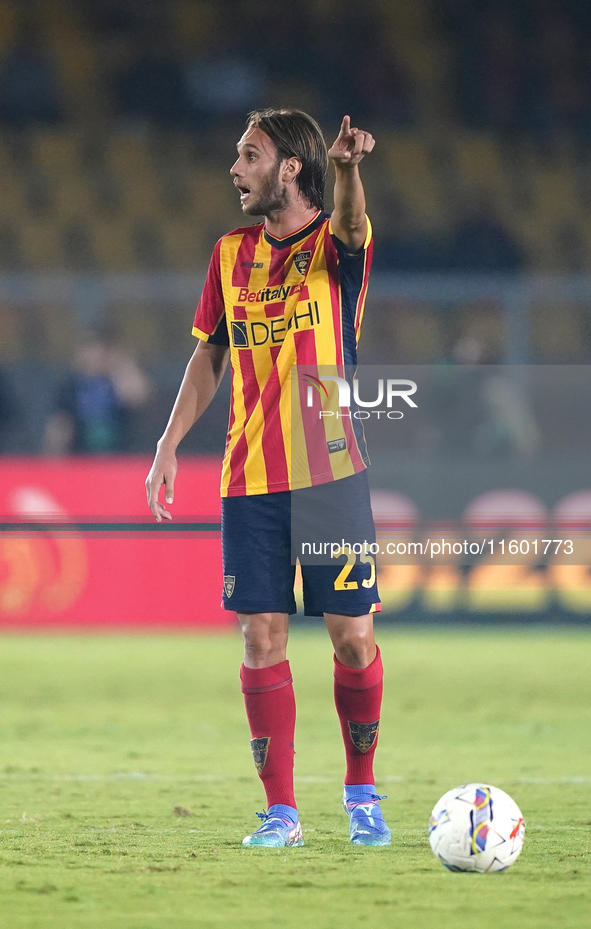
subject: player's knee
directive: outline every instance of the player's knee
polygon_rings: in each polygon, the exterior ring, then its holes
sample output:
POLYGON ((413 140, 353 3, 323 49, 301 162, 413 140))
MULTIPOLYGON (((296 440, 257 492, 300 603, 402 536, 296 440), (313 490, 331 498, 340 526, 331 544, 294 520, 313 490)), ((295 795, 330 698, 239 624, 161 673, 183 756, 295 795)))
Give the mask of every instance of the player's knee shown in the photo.
POLYGON ((287 641, 287 636, 283 629, 277 628, 277 623, 273 621, 273 614, 240 614, 239 618, 244 642, 245 656, 253 666, 264 665, 284 660, 287 641))
POLYGON ((338 661, 349 667, 356 668, 362 668, 368 666, 375 656, 375 643, 372 629, 346 628, 341 630, 338 638, 334 643, 335 651, 338 661))

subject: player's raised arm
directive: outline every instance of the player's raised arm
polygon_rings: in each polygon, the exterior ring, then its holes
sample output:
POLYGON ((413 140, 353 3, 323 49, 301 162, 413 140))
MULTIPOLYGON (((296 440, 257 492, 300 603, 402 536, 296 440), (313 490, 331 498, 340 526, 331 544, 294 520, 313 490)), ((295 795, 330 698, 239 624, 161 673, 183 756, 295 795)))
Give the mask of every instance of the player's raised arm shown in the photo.
POLYGON ((336 176, 334 194, 334 209, 332 215, 332 226, 334 233, 347 247, 352 253, 357 251, 363 247, 367 233, 367 220, 365 212, 365 195, 359 172, 359 163, 365 155, 373 150, 375 142, 371 134, 350 125, 350 116, 344 116, 339 135, 327 153, 334 163, 336 176))
POLYGON ((160 490, 165 484, 165 503, 172 504, 174 496, 174 483, 177 471, 176 450, 180 442, 209 405, 215 394, 223 376, 229 357, 229 348, 200 341, 189 362, 166 428, 157 446, 157 452, 151 469, 146 480, 146 488, 148 504, 157 522, 161 522, 163 518, 170 520, 172 516, 159 499, 160 490))

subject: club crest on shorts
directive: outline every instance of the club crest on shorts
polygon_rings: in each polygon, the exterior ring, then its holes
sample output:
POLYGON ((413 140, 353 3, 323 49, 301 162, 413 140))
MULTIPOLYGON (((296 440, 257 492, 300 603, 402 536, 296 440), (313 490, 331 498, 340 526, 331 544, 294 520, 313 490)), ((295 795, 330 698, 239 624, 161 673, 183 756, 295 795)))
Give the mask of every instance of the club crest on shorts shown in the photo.
POLYGON ((363 753, 367 752, 373 745, 378 735, 379 725, 379 720, 368 724, 348 721, 348 728, 351 739, 356 748, 363 753))
POLYGON ((294 255, 293 262, 298 272, 303 276, 305 276, 309 262, 311 258, 311 249, 306 251, 301 251, 294 255))
POLYGON ((261 774, 267 759, 270 737, 252 739, 250 743, 254 762, 257 772, 261 774))
POLYGON ((223 581, 223 589, 225 594, 227 598, 231 597, 234 591, 235 587, 235 576, 224 576, 223 581))

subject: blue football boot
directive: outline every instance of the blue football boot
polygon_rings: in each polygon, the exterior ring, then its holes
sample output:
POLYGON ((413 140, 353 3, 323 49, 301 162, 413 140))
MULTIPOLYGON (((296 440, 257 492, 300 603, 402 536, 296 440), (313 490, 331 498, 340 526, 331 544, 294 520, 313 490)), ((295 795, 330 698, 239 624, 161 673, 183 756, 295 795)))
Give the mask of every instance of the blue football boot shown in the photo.
POLYGON ((294 822, 289 816, 282 815, 278 809, 278 805, 273 805, 268 812, 255 814, 263 821, 260 827, 252 834, 245 837, 242 842, 242 846, 277 847, 285 847, 300 846, 304 844, 301 825, 299 821, 294 822))
POLYGON ((350 819, 350 840, 353 845, 376 846, 391 845, 391 833, 384 819, 382 811, 379 805, 379 801, 387 798, 376 794, 374 785, 355 785, 355 788, 350 786, 345 788, 343 799, 343 806, 350 819), (352 792, 360 786, 364 789, 359 793, 352 792))

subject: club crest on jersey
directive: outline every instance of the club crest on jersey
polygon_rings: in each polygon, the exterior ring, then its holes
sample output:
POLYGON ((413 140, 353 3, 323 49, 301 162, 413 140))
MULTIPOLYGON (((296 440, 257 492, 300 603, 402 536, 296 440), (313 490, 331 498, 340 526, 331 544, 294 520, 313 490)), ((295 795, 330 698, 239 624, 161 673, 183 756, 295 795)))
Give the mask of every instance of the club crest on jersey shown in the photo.
POLYGON ((235 586, 235 576, 224 576, 223 581, 223 587, 226 597, 230 598, 234 592, 235 586))
POLYGON ((306 251, 301 251, 294 255, 293 262, 298 272, 303 276, 305 276, 309 262, 311 258, 311 250, 306 251))
POLYGON ((373 745, 378 735, 379 725, 379 720, 368 724, 348 721, 348 728, 351 739, 356 748, 363 753, 367 752, 373 745))
POLYGON ((250 744, 254 762, 257 772, 261 774, 267 759, 270 737, 252 739, 250 744))

